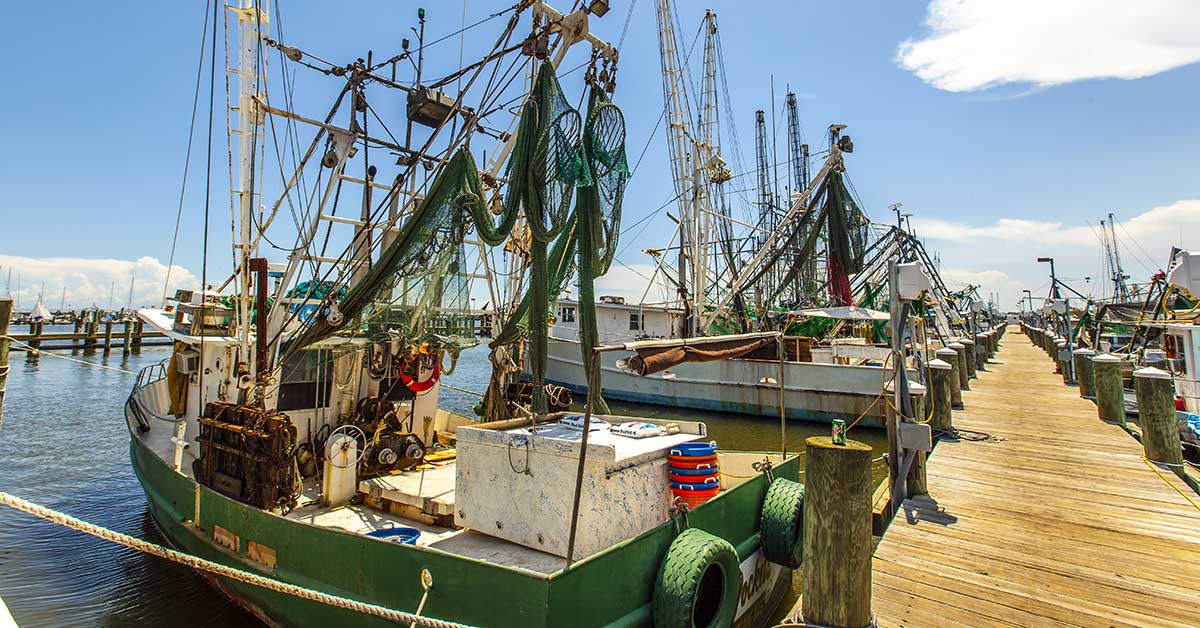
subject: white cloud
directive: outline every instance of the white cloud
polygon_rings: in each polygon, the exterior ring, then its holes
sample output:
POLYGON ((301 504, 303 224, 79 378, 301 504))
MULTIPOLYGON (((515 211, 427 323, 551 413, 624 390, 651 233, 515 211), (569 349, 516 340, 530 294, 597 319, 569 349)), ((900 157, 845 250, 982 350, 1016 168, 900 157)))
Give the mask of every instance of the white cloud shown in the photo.
MULTIPOLYGON (((980 294, 999 293, 1001 307, 1010 308, 1020 297, 1022 289, 1046 291, 1048 267, 1035 261, 1040 256, 1054 257, 1058 276, 1084 294, 1100 296, 1112 288, 1106 283, 1097 222, 1092 225, 1008 218, 982 225, 913 217, 913 229, 932 251, 938 252, 943 262, 941 273, 952 289, 968 284, 981 285, 980 294)), ((1116 233, 1124 269, 1137 284, 1145 282, 1151 272, 1165 267, 1171 246, 1200 248, 1200 243, 1184 239, 1200 232, 1200 199, 1190 199, 1151 209, 1129 218, 1118 215, 1116 233)))
MULTIPOLYGON (((111 298, 114 309, 124 307, 129 297, 131 278, 133 283, 132 303, 134 307, 158 304, 161 300, 164 283, 167 277, 167 266, 153 257, 145 257, 135 260, 72 258, 35 258, 0 255, 0 294, 18 296, 18 278, 20 282, 19 302, 22 309, 31 309, 44 286, 44 300, 49 309, 58 309, 66 288, 65 304, 69 308, 79 308, 97 305, 107 309, 111 298)), ((173 292, 176 288, 197 288, 200 280, 183 266, 172 266, 169 289, 173 292)))
POLYGON ((968 92, 1007 83, 1022 83, 1045 86, 1098 78, 1137 79, 1200 61, 1200 3, 1193 0, 1145 0, 1106 2, 1085 0, 932 0, 928 6, 926 21, 928 32, 919 38, 906 40, 898 46, 896 62, 936 88, 954 92, 968 92))
POLYGON ((647 303, 677 298, 672 289, 668 287, 661 273, 655 276, 655 265, 641 264, 623 265, 615 262, 606 275, 597 279, 595 285, 596 296, 608 295, 624 297, 628 302, 641 302, 644 292, 647 303), (648 292, 646 290, 650 277, 656 277, 648 292))

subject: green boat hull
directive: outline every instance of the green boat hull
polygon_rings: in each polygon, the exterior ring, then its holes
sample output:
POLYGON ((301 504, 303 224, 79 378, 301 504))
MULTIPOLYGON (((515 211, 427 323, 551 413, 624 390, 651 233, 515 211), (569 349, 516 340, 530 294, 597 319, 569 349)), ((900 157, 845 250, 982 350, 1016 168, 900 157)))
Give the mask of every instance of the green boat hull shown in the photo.
MULTIPOLYGON (((193 555, 303 587, 403 611, 416 610, 423 592, 418 574, 427 568, 435 580, 422 613, 429 617, 488 627, 652 626, 650 614, 656 574, 677 529, 670 521, 575 564, 571 569, 548 575, 502 566, 425 547, 386 543, 358 534, 307 524, 239 503, 200 485, 172 468, 131 430, 131 463, 147 495, 151 513, 161 531, 176 548, 193 555)), ((759 515, 767 485, 766 478, 759 474, 690 512, 687 523, 730 541, 743 564, 742 600, 750 603, 739 618, 738 626, 755 626, 767 621, 790 585, 791 571, 766 563, 759 552, 759 515)), ((395 626, 388 621, 213 576, 211 581, 236 602, 269 624, 284 626, 395 626)), ((774 469, 775 476, 796 480, 798 463, 794 457, 774 469)))

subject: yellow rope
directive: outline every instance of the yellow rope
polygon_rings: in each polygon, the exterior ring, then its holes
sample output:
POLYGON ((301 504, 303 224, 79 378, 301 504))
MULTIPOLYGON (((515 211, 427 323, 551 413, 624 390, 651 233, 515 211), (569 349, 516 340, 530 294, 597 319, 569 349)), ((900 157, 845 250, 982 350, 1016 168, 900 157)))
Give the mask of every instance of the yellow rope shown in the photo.
POLYGON ((399 611, 376 605, 313 590, 258 575, 177 551, 89 523, 0 491, 0 504, 10 507, 60 525, 139 551, 166 559, 189 567, 277 592, 399 623, 413 623, 430 628, 472 628, 466 625, 399 611))
POLYGON ((1144 455, 1142 458, 1146 465, 1157 474, 1160 478, 1189 502, 1194 507, 1200 512, 1200 505, 1173 483, 1147 458, 1144 455))

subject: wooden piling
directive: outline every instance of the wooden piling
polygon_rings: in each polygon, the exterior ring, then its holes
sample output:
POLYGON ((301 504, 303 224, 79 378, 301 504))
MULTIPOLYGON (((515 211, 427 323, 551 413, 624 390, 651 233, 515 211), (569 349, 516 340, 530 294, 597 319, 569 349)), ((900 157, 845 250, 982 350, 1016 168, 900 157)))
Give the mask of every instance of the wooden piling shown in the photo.
POLYGON ((970 339, 963 339, 959 341, 964 346, 964 354, 968 377, 969 379, 973 379, 977 378, 977 361, 975 347, 976 343, 970 339))
POLYGON ((834 445, 830 437, 811 437, 806 440, 806 460, 805 483, 802 582, 803 589, 802 618, 807 623, 838 628, 864 628, 872 623, 871 600, 872 573, 871 492, 870 470, 872 450, 867 444, 847 439, 845 445, 834 445))
POLYGON ((109 353, 111 350, 112 338, 113 322, 110 320, 104 322, 105 331, 104 332, 104 339, 103 350, 105 354, 109 353))
POLYGON ((1057 360, 1059 364, 1059 372, 1062 377, 1063 383, 1067 385, 1075 384, 1072 375, 1072 354, 1068 347, 1067 340, 1059 340, 1057 344, 1057 360))
POLYGON ((959 377, 959 381, 960 389, 964 391, 970 389, 969 384, 969 373, 967 369, 966 350, 965 345, 956 340, 948 345, 948 348, 953 349, 956 353, 957 369, 957 373, 959 377))
POLYGON ((1088 399, 1095 399, 1095 384, 1092 358, 1095 354, 1094 350, 1084 347, 1074 350, 1073 355, 1074 367, 1081 397, 1088 399))
POLYGON ((9 322, 11 317, 14 302, 10 299, 0 299, 0 424, 3 420, 3 406, 6 387, 7 376, 9 371, 8 360, 10 341, 8 335, 9 322))
POLYGON ((1179 433, 1174 402, 1174 386, 1170 373, 1153 367, 1137 369, 1133 374, 1139 413, 1139 423, 1142 429, 1142 442, 1146 458, 1152 462, 1168 466, 1181 477, 1185 477, 1179 433))
POLYGON ((935 352, 937 358, 947 363, 951 369, 951 374, 948 382, 950 387, 951 401, 951 408, 963 408, 963 401, 961 389, 961 377, 959 371, 959 364, 958 353, 955 349, 948 345, 948 346, 935 352))
POLYGON ((132 352, 133 334, 133 322, 127 319, 123 326, 122 349, 123 355, 128 355, 132 352))
POLYGON ((942 359, 934 359, 929 362, 931 389, 928 399, 932 406, 931 428, 936 432, 952 429, 952 406, 951 387, 950 378, 954 376, 951 365, 942 359))
POLYGON ((30 322, 30 333, 32 337, 27 344, 35 350, 39 348, 42 343, 41 338, 43 325, 42 321, 30 322))
POLYGON ((986 371, 987 353, 987 338, 981 335, 982 336, 977 336, 977 341, 974 349, 975 365, 975 369, 977 373, 980 371, 986 371))
POLYGON ((1095 391, 1099 419, 1124 425, 1125 421, 1124 390, 1121 369, 1121 358, 1107 353, 1092 357, 1095 391))
POLYGON ((135 350, 141 348, 143 342, 144 326, 144 322, 140 319, 135 320, 133 344, 135 350))
MULTIPOLYGON (((926 452, 916 451, 905 480, 908 495, 927 495, 926 458, 926 452)), ((921 384, 911 383, 909 387, 911 396, 914 418, 919 421, 931 420, 927 406, 928 394, 927 388, 921 384)))

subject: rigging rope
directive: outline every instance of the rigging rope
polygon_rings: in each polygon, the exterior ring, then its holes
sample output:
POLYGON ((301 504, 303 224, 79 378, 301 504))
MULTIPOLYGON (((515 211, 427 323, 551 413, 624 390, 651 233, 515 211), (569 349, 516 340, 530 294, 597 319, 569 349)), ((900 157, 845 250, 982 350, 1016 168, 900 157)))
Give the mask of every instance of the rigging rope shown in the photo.
POLYGON ((89 361, 77 359, 45 351, 18 340, 9 335, 4 337, 11 342, 20 346, 36 356, 45 355, 77 363, 118 372, 125 374, 136 375, 136 372, 89 361))
POLYGON ((472 628, 468 625, 395 610, 377 605, 326 593, 265 577, 161 546, 84 521, 4 492, 0 492, 0 504, 62 526, 147 554, 159 557, 188 567, 276 592, 335 607, 400 623, 411 623, 430 628, 472 628))

